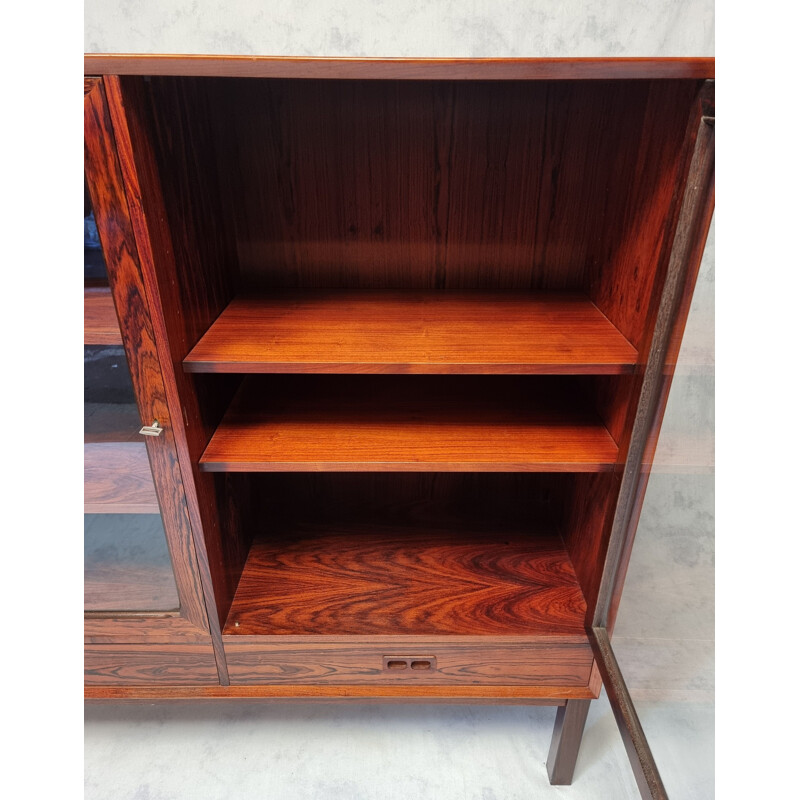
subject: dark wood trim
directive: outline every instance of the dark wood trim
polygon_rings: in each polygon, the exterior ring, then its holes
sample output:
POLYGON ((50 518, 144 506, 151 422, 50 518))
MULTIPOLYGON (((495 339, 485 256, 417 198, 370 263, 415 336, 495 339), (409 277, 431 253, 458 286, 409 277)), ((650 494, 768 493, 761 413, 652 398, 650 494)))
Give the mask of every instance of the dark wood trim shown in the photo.
POLYGON ((219 686, 197 687, 171 686, 136 686, 86 687, 84 693, 86 700, 107 701, 132 700, 165 701, 174 700, 237 699, 288 702, 398 702, 525 705, 532 704, 561 705, 568 699, 589 699, 588 687, 494 686, 356 686, 349 685, 309 686, 289 685, 285 686, 219 686))
POLYGON ((129 120, 127 115, 119 78, 111 76, 104 79, 124 182, 143 275, 144 290, 151 304, 155 343, 163 364, 168 365, 165 371, 165 402, 174 421, 179 469, 187 478, 184 484, 191 527, 198 532, 193 553, 203 591, 207 621, 213 644, 221 683, 226 686, 229 681, 221 637, 221 633, 205 543, 191 457, 187 449, 184 415, 176 384, 164 317, 160 299, 149 221, 143 207, 143 194, 129 120))
POLYGON ((557 710, 553 736, 547 762, 548 777, 552 785, 568 785, 572 783, 577 758, 590 706, 592 700, 570 699, 557 710))
POLYGON ((698 131, 681 209, 644 375, 612 526, 600 588, 592 622, 594 627, 612 627, 620 597, 650 470, 646 462, 655 447, 671 379, 671 370, 666 367, 668 353, 682 337, 691 296, 713 210, 714 154, 714 127, 701 123, 698 131))
MULTIPOLYGON (((186 513, 186 500, 175 453, 175 442, 170 429, 170 416, 166 405, 161 363, 156 350, 149 308, 144 289, 138 254, 112 128, 108 105, 102 81, 96 81, 84 99, 85 147, 85 174, 104 251, 115 263, 108 280, 116 309, 124 308, 126 313, 118 317, 142 424, 149 424, 157 418, 165 430, 161 437, 141 437, 146 447, 157 493, 180 601, 180 623, 174 618, 166 617, 183 630, 187 625, 192 635, 207 636, 208 624, 197 572, 191 528, 186 513)), ((153 618, 146 615, 129 619, 120 627, 115 614, 111 613, 103 622, 95 614, 90 625, 93 634, 101 634, 123 642, 135 630, 146 634, 153 618)), ((156 614, 155 619, 166 619, 156 614)))
POLYGON ((701 79, 714 77, 715 62, 713 58, 514 58, 510 59, 326 58, 243 56, 120 54, 85 54, 85 73, 113 75, 151 75, 229 77, 361 79, 430 80, 514 80, 619 79, 701 79))
POLYGON ((611 646, 607 630, 603 627, 594 627, 589 630, 590 638, 607 694, 631 764, 640 793, 645 800, 667 800, 667 794, 631 698, 611 646))

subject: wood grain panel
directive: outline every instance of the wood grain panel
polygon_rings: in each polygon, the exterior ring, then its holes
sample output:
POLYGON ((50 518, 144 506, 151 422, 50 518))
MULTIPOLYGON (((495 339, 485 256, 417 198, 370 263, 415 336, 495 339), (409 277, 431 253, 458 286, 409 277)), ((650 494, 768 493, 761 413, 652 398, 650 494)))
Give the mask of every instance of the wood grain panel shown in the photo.
POLYGON ((587 687, 561 686, 493 686, 483 685, 475 686, 453 685, 443 686, 287 685, 238 685, 232 686, 187 687, 171 686, 90 686, 85 688, 84 695, 88 703, 157 701, 162 702, 192 702, 202 700, 237 700, 284 703, 289 702, 336 703, 346 702, 371 703, 432 703, 514 705, 562 705, 566 698, 590 698, 587 687))
POLYGON ((84 344, 91 345, 122 345, 122 338, 110 289, 106 287, 86 287, 84 291, 84 344))
POLYGON ((191 372, 269 372, 484 373, 619 373, 632 370, 638 354, 591 302, 578 295, 474 292, 470 293, 442 292, 311 292, 287 292, 234 299, 184 360, 184 369, 191 372))
POLYGON ((320 685, 335 684, 399 686, 430 685, 532 685, 587 686, 592 664, 591 646, 585 636, 520 638, 481 637, 468 639, 448 637, 428 641, 414 637, 396 637, 364 643, 343 643, 339 640, 311 643, 283 641, 294 637, 269 637, 253 641, 252 637, 224 636, 224 644, 232 684, 320 685), (427 654, 436 658, 436 670, 383 670, 383 656, 398 654, 427 654))
POLYGON ((564 513, 562 527, 563 540, 575 571, 585 599, 590 609, 594 608, 600 582, 602 565, 610 534, 610 518, 613 513, 620 482, 619 473, 609 473, 593 475, 576 475, 570 477, 570 485, 564 496, 564 513))
POLYGON ((456 80, 520 80, 625 79, 714 78, 714 58, 551 58, 471 59, 348 58, 191 55, 85 54, 84 63, 86 74, 202 76, 212 77, 351 78, 379 78, 399 80, 439 79, 456 80))
POLYGON ((212 644, 185 644, 159 645, 150 643, 145 645, 132 644, 108 646, 100 645, 87 645, 84 649, 84 681, 87 686, 113 685, 128 686, 138 684, 157 685, 210 685, 219 683, 212 644))
POLYGON ((510 528, 469 529, 467 520, 460 527, 396 526, 382 522, 339 522, 329 519, 319 523, 283 523, 265 539, 254 542, 223 633, 245 635, 392 635, 481 635, 582 634, 586 607, 567 553, 557 536, 510 528))
POLYGON ((570 382, 505 376, 492 377, 432 376, 302 376, 248 377, 203 454, 200 466, 208 471, 559 471, 592 472, 610 469, 617 459, 617 447, 602 424, 570 382))
POLYGON ((94 443, 84 445, 84 513, 159 513, 160 509, 146 448, 145 442, 118 442, 114 443, 94 443))
POLYGON ((84 642, 88 644, 135 644, 210 643, 211 639, 207 631, 200 629, 178 611, 165 612, 141 611, 106 611, 86 612, 84 616, 84 642))
POLYGON ((235 218, 237 253, 245 286, 323 288, 567 289, 587 291, 636 347, 649 309, 645 299, 669 236, 670 188, 674 190, 686 116, 698 81, 497 82, 267 81, 207 81, 202 85, 218 112, 214 119, 227 210, 235 218))
POLYGON ((691 142, 686 139, 687 126, 690 122, 702 82, 650 81, 641 84, 635 137, 626 136, 629 155, 618 154, 610 160, 625 191, 609 201, 603 215, 603 234, 589 264, 589 295, 601 310, 644 357, 654 323, 665 275, 687 173, 691 142))

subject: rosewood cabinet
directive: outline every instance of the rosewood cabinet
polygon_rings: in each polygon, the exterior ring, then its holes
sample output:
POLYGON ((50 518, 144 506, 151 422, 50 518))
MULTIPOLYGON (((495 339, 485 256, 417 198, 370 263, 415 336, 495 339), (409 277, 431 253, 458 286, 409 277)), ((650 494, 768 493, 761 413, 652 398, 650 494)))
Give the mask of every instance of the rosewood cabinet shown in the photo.
POLYGON ((86 278, 87 367, 87 698, 232 698, 539 703, 559 706, 548 768, 552 783, 570 783, 589 703, 605 684, 644 796, 666 796, 609 643, 633 537, 713 206, 713 61, 708 59, 463 61, 87 56, 85 101, 87 189, 108 273, 86 278), (132 377, 127 401, 109 400, 102 372, 104 357, 132 377), (151 520, 148 549, 136 539, 143 515, 151 520), (100 515, 117 527, 90 542, 100 515))

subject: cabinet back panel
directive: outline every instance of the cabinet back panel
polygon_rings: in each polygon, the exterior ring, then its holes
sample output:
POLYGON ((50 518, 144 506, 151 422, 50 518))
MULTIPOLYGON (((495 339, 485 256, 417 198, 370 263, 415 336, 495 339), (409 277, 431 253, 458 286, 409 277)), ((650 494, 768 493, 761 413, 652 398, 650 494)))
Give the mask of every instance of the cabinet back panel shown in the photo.
POLYGON ((669 228, 684 150, 684 135, 700 82, 688 80, 478 82, 207 79, 190 93, 208 97, 194 102, 197 114, 211 114, 226 210, 233 218, 240 273, 244 287, 573 289, 585 291, 636 346, 642 335, 648 300, 669 228))

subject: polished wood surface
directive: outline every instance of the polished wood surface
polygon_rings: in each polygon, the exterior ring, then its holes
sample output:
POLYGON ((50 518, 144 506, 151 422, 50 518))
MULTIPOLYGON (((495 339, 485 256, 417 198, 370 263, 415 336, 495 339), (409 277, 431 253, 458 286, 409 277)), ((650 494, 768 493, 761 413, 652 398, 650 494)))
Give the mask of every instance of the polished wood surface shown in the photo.
MULTIPOLYGON (((208 618, 204 607, 191 528, 187 519, 183 477, 177 462, 165 392, 164 381, 139 260, 140 248, 131 219, 128 186, 121 167, 124 160, 119 138, 113 129, 111 112, 107 98, 108 79, 96 82, 84 99, 84 172, 109 273, 109 283, 116 308, 124 309, 119 323, 142 425, 157 419, 165 430, 159 438, 148 437, 145 446, 149 455, 151 480, 155 486, 180 601, 180 614, 166 622, 158 621, 156 631, 164 636, 164 626, 172 625, 178 637, 188 634, 197 637, 208 635, 208 618)), ((131 635, 147 636, 155 618, 146 616, 120 618, 118 614, 110 613, 105 619, 93 618, 87 636, 109 637, 113 642, 132 641, 131 635)))
POLYGON ((211 640, 208 632, 199 628, 184 616, 180 610, 155 612, 150 609, 144 611, 115 611, 101 610, 84 612, 84 641, 88 644, 141 644, 202 643, 209 644, 211 640))
POLYGON ((591 701, 571 699, 557 710, 553 736, 547 762, 548 777, 552 785, 571 785, 579 750, 591 701))
POLYGON ((586 698, 590 696, 586 687, 558 686, 467 686, 461 685, 439 686, 425 686, 279 685, 256 686, 250 685, 187 687, 181 686, 86 686, 84 696, 90 702, 160 701, 235 700, 272 702, 296 702, 331 703, 348 702, 371 703, 436 703, 514 705, 561 705, 566 698, 586 698))
POLYGON ((286 523, 253 544, 223 633, 243 635, 489 635, 582 634, 586 607, 568 556, 558 535, 513 529, 471 530, 467 520, 460 526, 394 526, 381 521, 338 523, 333 519, 318 523, 286 523))
POLYGON ((83 60, 86 74, 143 75, 173 75, 219 77, 360 78, 378 78, 398 80, 446 79, 451 80, 558 80, 573 79, 712 78, 714 74, 714 58, 522 58, 500 59, 344 58, 196 55, 86 54, 83 60))
MULTIPOLYGON (((208 106, 219 110, 212 116, 227 214, 234 218, 238 266, 244 288, 562 290, 586 292, 635 347, 643 335, 648 306, 641 301, 661 263, 662 244, 670 239, 665 217, 670 213, 686 119, 700 81, 511 82, 268 81, 193 82, 194 105, 186 105, 187 126, 201 126, 208 106)), ((153 79, 154 90, 179 79, 153 79)))
POLYGON ((84 444, 84 513, 160 513, 159 505, 145 443, 137 442, 94 443, 84 444))
POLYGON ((293 636, 256 637, 224 636, 225 649, 232 684, 316 685, 337 684, 380 686, 402 686, 507 685, 587 687, 592 665, 592 650, 583 633, 579 636, 498 637, 494 636, 467 637, 449 636, 336 637, 326 640, 322 637, 313 637, 313 641, 293 636), (415 654, 435 660, 435 667, 427 670, 408 669, 383 669, 384 662, 399 654, 415 654))
POLYGON ((117 608, 122 607, 131 612, 177 609, 179 602, 171 565, 145 564, 113 564, 93 563, 84 569, 84 611, 108 612, 109 608, 117 608))
POLYGON ((631 107, 610 124, 614 127, 605 133, 614 140, 603 140, 598 157, 613 163, 615 193, 602 214, 594 216, 595 225, 599 222, 597 245, 591 248, 593 258, 587 264, 588 296, 640 353, 641 363, 645 361, 660 296, 666 274, 688 171, 692 140, 687 140, 687 124, 692 118, 704 82, 682 81, 652 82, 628 89, 631 107), (634 126, 630 129, 616 128, 620 124, 634 126), (624 158, 618 147, 628 148, 624 158))
POLYGON ((561 530, 564 543, 589 608, 594 608, 599 588, 601 571, 597 566, 602 563, 610 534, 610 519, 619 489, 620 475, 615 471, 599 474, 570 475, 570 483, 562 495, 563 508, 561 530))
POLYGON ((191 372, 288 373, 294 372, 455 373, 576 373, 618 373, 632 370, 638 354, 591 302, 579 295, 478 292, 360 292, 310 291, 239 297, 232 301, 184 360, 184 369, 191 372))
POLYGON ((501 376, 491 378, 452 376, 254 376, 247 379, 202 456, 201 465, 207 471, 557 471, 594 472, 610 469, 616 460, 617 447, 601 422, 570 383, 542 379, 501 376))
POLYGON ((173 690, 182 685, 189 686, 212 685, 218 683, 218 678, 213 649, 210 643, 204 644, 180 644, 160 645, 154 644, 88 645, 84 646, 84 681, 87 687, 112 686, 129 686, 139 684, 155 687, 161 685, 173 690))
POLYGON ((84 344, 91 345, 122 345, 122 338, 110 289, 106 287, 86 287, 84 291, 84 344))

